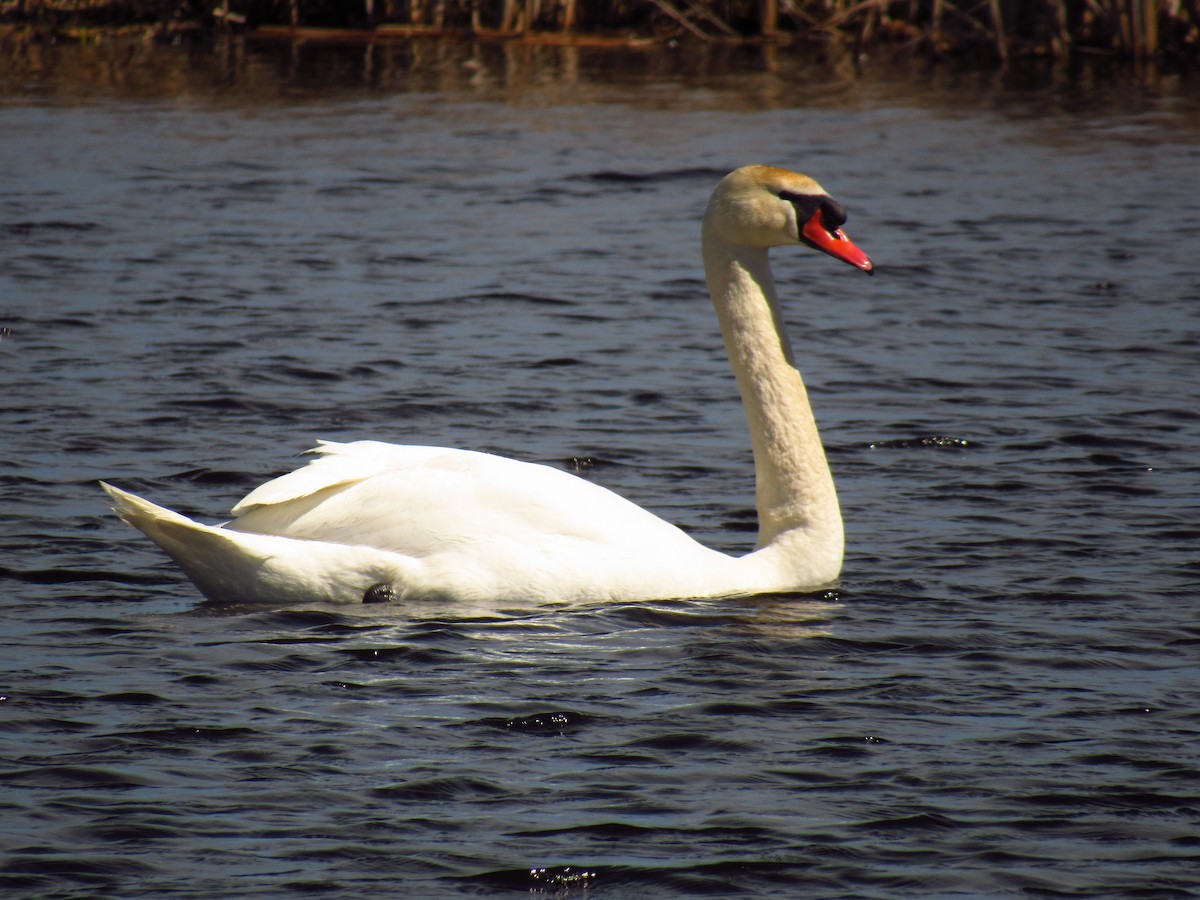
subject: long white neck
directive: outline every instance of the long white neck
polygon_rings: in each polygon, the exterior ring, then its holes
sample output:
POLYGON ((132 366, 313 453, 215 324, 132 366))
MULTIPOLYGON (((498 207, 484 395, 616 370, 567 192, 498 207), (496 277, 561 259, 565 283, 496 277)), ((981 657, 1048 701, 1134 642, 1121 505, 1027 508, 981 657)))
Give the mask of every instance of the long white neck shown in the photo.
POLYGON ((801 374, 795 368, 792 351, 781 320, 766 249, 735 245, 721 238, 705 221, 703 248, 707 281, 746 412, 754 454, 760 549, 777 545, 784 553, 821 557, 826 563, 840 567, 843 543, 843 527, 834 485, 801 374))

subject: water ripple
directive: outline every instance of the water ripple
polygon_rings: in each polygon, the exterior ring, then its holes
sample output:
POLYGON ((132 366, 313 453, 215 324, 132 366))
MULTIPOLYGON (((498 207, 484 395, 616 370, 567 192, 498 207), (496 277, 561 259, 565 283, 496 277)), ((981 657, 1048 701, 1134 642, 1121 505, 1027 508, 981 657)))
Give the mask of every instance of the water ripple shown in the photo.
MULTIPOLYGON (((0 107, 11 176, 0 193, 8 255, 0 280, 0 363, 7 377, 0 514, 5 648, 0 694, 0 892, 8 896, 232 896, 309 891, 330 895, 782 896, 1187 895, 1200 891, 1196 587, 1197 447, 1195 228, 1193 131, 1133 122, 1103 105, 1062 123, 1004 95, 992 107, 877 104, 861 80, 853 109, 759 100, 740 111, 489 103, 405 91, 238 106, 233 100, 0 107), (753 474, 743 415, 713 321, 694 244, 706 190, 732 164, 770 148, 818 176, 854 210, 854 235, 880 259, 878 278, 856 280, 798 252, 776 252, 779 293, 836 473, 848 534, 842 582, 815 595, 583 606, 242 608, 201 603, 175 568, 108 514, 94 481, 110 478, 211 522, 256 484, 297 464, 316 437, 474 446, 550 463, 624 493, 719 548, 740 553, 754 545, 753 474), (1122 127, 1158 136, 1129 155, 1122 127)), ((747 79, 745 48, 731 52, 730 82, 747 79)))

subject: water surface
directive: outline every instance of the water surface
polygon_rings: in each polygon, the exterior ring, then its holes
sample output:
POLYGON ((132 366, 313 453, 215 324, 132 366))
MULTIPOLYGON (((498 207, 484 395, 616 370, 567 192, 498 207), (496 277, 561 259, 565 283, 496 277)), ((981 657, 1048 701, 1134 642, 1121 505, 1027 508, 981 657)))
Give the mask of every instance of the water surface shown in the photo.
POLYGON ((1200 890, 1200 629, 1196 618, 1200 296, 1200 133, 1194 100, 1174 82, 1114 84, 1102 74, 1048 83, 918 71, 905 81, 762 57, 723 67, 639 56, 617 67, 594 55, 463 46, 256 53, 234 44, 227 52, 146 50, 134 68, 44 49, 0 103, 0 368, 9 393, 0 412, 0 564, 4 661, 0 668, 0 883, 8 896, 242 896, 318 891, 334 896, 550 893, 628 898, 775 893, 784 896, 1183 895, 1200 890), (291 468, 316 438, 368 438, 474 447, 562 465, 614 488, 731 553, 754 541, 749 440, 699 271, 698 220, 710 189, 729 168, 754 160, 814 175, 851 211, 847 229, 879 264, 874 280, 802 251, 774 253, 776 274, 842 497, 849 547, 841 584, 817 595, 584 607, 211 609, 151 544, 109 515, 94 481, 105 478, 210 522, 262 480, 291 468))

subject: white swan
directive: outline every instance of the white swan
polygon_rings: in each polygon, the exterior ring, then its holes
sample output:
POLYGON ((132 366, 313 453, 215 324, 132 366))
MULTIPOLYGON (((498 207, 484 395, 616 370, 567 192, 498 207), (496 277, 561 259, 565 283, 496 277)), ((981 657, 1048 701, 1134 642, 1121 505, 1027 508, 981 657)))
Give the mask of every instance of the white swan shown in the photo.
POLYGON ((624 600, 741 595, 816 589, 839 576, 843 552, 843 528, 836 493, 806 392, 781 323, 767 252, 773 246, 806 244, 871 273, 874 265, 840 230, 846 213, 814 180, 772 166, 747 166, 731 173, 716 186, 703 220, 702 245, 707 281, 746 410, 753 448, 760 529, 757 550, 737 558, 706 548, 675 527, 606 489, 558 469, 470 451, 371 442, 319 443, 312 463, 258 487, 233 508, 234 520, 219 526, 206 526, 104 483, 118 515, 157 543, 211 601, 282 603, 442 599, 477 603, 624 600))

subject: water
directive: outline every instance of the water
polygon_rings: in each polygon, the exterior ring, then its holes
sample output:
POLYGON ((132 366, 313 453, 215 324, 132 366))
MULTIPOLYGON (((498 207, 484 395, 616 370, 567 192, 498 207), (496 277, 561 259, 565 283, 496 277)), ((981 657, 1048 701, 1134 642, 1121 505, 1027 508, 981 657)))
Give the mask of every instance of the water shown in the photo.
POLYGON ((519 893, 609 897, 998 895, 1183 896, 1200 892, 1200 630, 1196 617, 1200 298, 1200 115, 1186 82, 1126 83, 1102 75, 1029 85, 1011 77, 852 74, 758 56, 689 61, 521 48, 229 48, 226 53, 139 48, 133 68, 94 49, 41 49, 7 74, 0 118, 2 450, 0 524, 4 657, 0 687, 0 885, 7 896, 501 895, 519 893), (849 549, 841 585, 820 595, 562 608, 210 608, 155 548, 109 515, 94 481, 103 477, 210 522, 319 438, 366 437, 487 449, 575 468, 732 552, 753 540, 751 461, 740 409, 701 281, 696 232, 708 191, 724 171, 747 161, 770 161, 814 175, 851 211, 847 230, 879 264, 874 280, 801 251, 775 253, 776 272, 840 489, 849 549))

